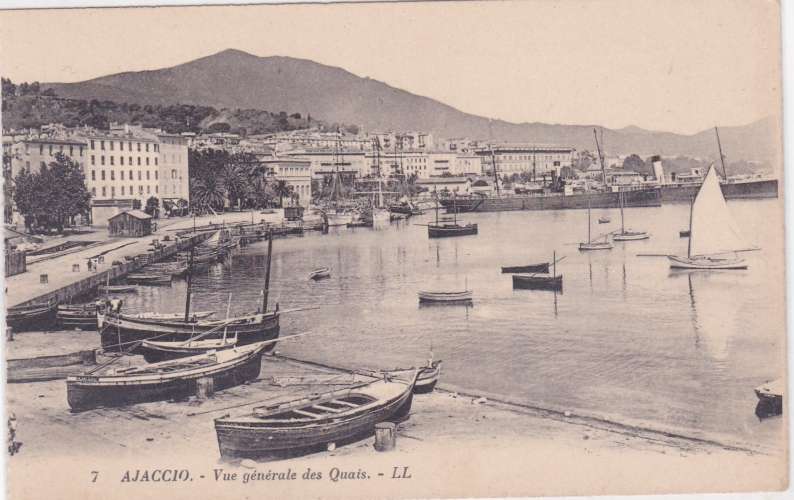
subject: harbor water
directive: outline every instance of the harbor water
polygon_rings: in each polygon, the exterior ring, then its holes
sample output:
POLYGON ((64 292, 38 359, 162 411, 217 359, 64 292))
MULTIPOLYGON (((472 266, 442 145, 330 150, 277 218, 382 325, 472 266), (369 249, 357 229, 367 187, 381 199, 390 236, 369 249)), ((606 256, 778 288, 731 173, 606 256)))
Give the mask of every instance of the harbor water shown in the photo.
MULTIPOLYGON (((664 257, 641 257, 638 253, 686 255, 687 241, 678 232, 688 228, 688 204, 626 209, 626 227, 651 232, 649 241, 616 242, 612 251, 579 252, 576 245, 587 238, 587 210, 462 214, 466 221, 480 224, 477 236, 428 240, 425 223, 433 219, 431 214, 376 229, 342 229, 274 240, 270 306, 278 302, 281 309, 316 308, 283 315, 281 336, 311 331, 312 335, 278 344, 278 351, 305 359, 350 367, 389 368, 423 364, 430 354, 444 361, 443 383, 540 407, 596 417, 630 425, 765 450, 783 449, 785 421, 781 418, 758 419, 754 386, 785 375, 785 289, 782 200, 729 201, 729 207, 750 246, 762 246, 759 251, 745 253, 750 269, 742 271, 672 271, 664 257), (563 293, 513 289, 511 277, 499 267, 550 261, 555 250, 559 259, 556 272, 563 274, 563 293), (474 291, 473 306, 419 306, 418 290, 462 290, 465 286, 474 291), (331 267, 331 278, 315 282, 307 278, 311 269, 323 266, 331 267)), ((212 310, 224 318, 230 292, 232 314, 250 312, 260 305, 266 265, 267 242, 254 244, 194 277, 193 310, 212 310)), ((172 287, 142 287, 137 295, 124 296, 126 311, 176 312, 184 309, 185 281, 175 281, 172 287)), ((615 208, 592 210, 593 235, 620 229, 620 213, 615 208), (597 224, 600 216, 611 216, 610 224, 597 224)))

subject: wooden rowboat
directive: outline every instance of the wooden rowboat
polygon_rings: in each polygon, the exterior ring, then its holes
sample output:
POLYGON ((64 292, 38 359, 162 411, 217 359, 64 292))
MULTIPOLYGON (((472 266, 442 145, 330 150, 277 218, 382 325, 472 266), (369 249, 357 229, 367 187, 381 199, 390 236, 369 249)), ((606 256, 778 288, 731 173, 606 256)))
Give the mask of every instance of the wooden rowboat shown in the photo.
POLYGON ((58 323, 63 329, 97 330, 97 321, 96 316, 97 310, 104 306, 101 301, 81 304, 59 305, 57 309, 56 319, 58 323))
POLYGON ((593 241, 585 243, 585 242, 580 243, 578 247, 580 251, 605 250, 608 250, 613 248, 612 242, 607 241, 593 241))
POLYGON ((324 279, 330 277, 330 268, 326 267, 322 267, 314 270, 309 274, 309 279, 316 280, 324 279))
POLYGON ((247 346, 211 352, 195 356, 141 366, 117 369, 106 368, 99 373, 89 372, 67 378, 67 401, 72 411, 80 411, 100 407, 122 406, 143 402, 183 398, 195 393, 197 380, 211 378, 215 390, 231 387, 256 378, 261 371, 261 358, 265 346, 261 344, 252 344, 247 346))
POLYGON ((126 278, 127 282, 142 285, 170 285, 172 281, 172 276, 169 274, 129 274, 126 278))
POLYGON ((536 275, 538 274, 528 275, 516 274, 512 276, 513 284, 513 288, 524 289, 551 290, 562 291, 562 285, 563 275, 558 275, 554 276, 546 274, 547 275, 536 275))
POLYGON ((469 290, 465 290, 463 291, 444 292, 426 291, 418 291, 419 303, 458 303, 471 302, 473 298, 473 291, 469 290))
POLYGON ((599 224, 603 224, 611 222, 611 220, 609 217, 603 216, 601 217, 599 217, 598 222, 599 224))
POLYGON ((406 418, 411 408, 413 389, 419 374, 415 371, 410 381, 385 378, 342 389, 304 397, 299 399, 257 408, 249 415, 237 417, 224 416, 215 420, 215 427, 221 456, 225 459, 276 459, 305 454, 326 449, 330 444, 339 445, 357 441, 373 434, 377 423, 388 421, 400 421, 406 418))
MULTIPOLYGON (((419 370, 415 385, 413 390, 414 394, 425 394, 433 391, 440 377, 442 361, 438 360, 431 361, 425 366, 418 369, 419 370)), ((394 376, 413 376, 414 368, 403 369, 387 370, 382 372, 394 376)))
POLYGON ((57 302, 54 300, 49 300, 48 302, 17 306, 9 308, 6 313, 6 322, 8 327, 12 328, 15 332, 32 330, 47 329, 52 326, 56 317, 57 302))
MULTIPOLYGON (((146 312, 144 313, 131 314, 130 317, 141 319, 170 320, 179 320, 184 317, 184 313, 156 313, 146 312)), ((211 317, 216 313, 213 311, 190 311, 190 317, 194 319, 206 319, 211 317)))
POLYGON ((525 265, 526 266, 510 266, 501 268, 503 274, 506 273, 548 273, 549 271, 550 265, 547 261, 546 263, 525 265))
POLYGON ((137 292, 137 287, 134 285, 99 285, 98 289, 100 293, 124 293, 137 292))
POLYGON ((237 344, 237 337, 202 340, 190 340, 182 342, 167 342, 145 340, 134 350, 135 354, 142 354, 146 362, 152 363, 202 354, 213 350, 218 351, 235 347, 237 344))

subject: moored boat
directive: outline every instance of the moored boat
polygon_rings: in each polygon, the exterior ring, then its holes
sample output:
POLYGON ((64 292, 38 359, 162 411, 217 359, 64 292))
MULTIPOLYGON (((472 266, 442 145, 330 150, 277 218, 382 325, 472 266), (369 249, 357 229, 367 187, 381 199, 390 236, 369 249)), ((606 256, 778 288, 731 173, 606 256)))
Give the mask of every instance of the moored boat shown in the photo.
POLYGON ((504 266, 500 269, 503 274, 510 273, 548 273, 550 265, 547 261, 546 263, 525 265, 526 266, 504 266))
POLYGON ((135 354, 142 354, 146 362, 153 363, 173 359, 198 355, 213 350, 218 351, 235 347, 237 344, 237 337, 226 338, 202 340, 190 340, 182 342, 154 341, 144 340, 140 345, 134 349, 135 354))
POLYGON ((56 317, 56 313, 57 303, 53 298, 46 302, 11 307, 6 310, 6 324, 16 332, 50 328, 53 324, 56 317))
POLYGON ((172 281, 172 274, 152 273, 136 273, 134 274, 130 274, 126 276, 126 281, 132 284, 145 285, 170 285, 172 281))
POLYGON ((58 305, 56 317, 58 323, 62 328, 66 329, 97 330, 97 310, 103 307, 103 303, 99 301, 81 304, 58 305))
POLYGON ((647 239, 651 236, 647 232, 641 231, 628 230, 625 228, 624 207, 624 199, 625 193, 620 190, 619 195, 621 221, 621 229, 619 232, 613 233, 612 239, 615 241, 634 241, 647 239))
POLYGON ((471 302, 473 299, 473 290, 465 290, 463 291, 454 291, 450 292, 438 291, 418 291, 419 303, 438 303, 442 304, 453 303, 460 303, 471 302))
POLYGON ((385 378, 346 388, 255 408, 251 414, 239 417, 224 416, 215 420, 215 427, 221 457, 228 460, 248 458, 255 459, 276 459, 302 455, 325 449, 331 444, 339 445, 357 441, 374 434, 376 424, 386 421, 399 421, 404 419, 410 411, 414 386, 419 373, 415 372, 410 381, 385 378))
POLYGON ((769 381, 755 388, 754 391, 760 402, 771 405, 776 408, 782 409, 782 405, 785 386, 785 383, 784 379, 778 379, 773 381, 769 381))
POLYGON ((599 216, 598 223, 601 224, 610 223, 611 221, 612 220, 608 217, 604 216, 600 217, 599 216))
POLYGON ((450 237, 474 235, 478 234, 478 225, 474 223, 459 224, 457 220, 457 211, 453 204, 453 217, 451 221, 440 221, 438 213, 439 207, 438 199, 436 197, 435 216, 435 223, 427 224, 429 238, 435 238, 450 237))
POLYGON ((330 277, 330 268, 326 267, 323 267, 312 270, 309 275, 309 279, 316 280, 324 279, 330 277))
POLYGON ((215 391, 241 384, 258 377, 261 369, 261 358, 265 345, 253 344, 248 346, 210 352, 199 355, 147 365, 116 369, 106 367, 97 372, 89 372, 67 378, 67 401, 72 411, 81 411, 99 407, 123 406, 143 402, 183 398, 195 393, 198 379, 212 378, 215 391))
POLYGON ((593 240, 591 234, 591 209, 588 204, 588 237, 587 242, 580 242, 578 248, 580 251, 603 250, 608 250, 613 248, 613 244, 609 241, 607 236, 603 236, 596 240, 593 240))
POLYGON ((554 290, 562 291, 562 275, 555 275, 531 274, 527 275, 521 274, 513 274, 512 279, 514 288, 525 289, 554 290))
POLYGON ((133 285, 100 285, 97 290, 101 293, 132 293, 137 292, 137 286, 133 285))

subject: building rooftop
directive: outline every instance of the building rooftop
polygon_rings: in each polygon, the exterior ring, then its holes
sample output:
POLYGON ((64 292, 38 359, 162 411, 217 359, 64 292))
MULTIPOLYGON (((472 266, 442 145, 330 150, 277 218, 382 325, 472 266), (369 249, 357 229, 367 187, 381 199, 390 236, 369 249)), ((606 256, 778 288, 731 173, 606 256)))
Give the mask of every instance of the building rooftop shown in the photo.
POLYGON ((140 210, 128 210, 115 215, 109 218, 111 220, 126 214, 138 219, 143 220, 151 219, 152 217, 148 214, 140 210))

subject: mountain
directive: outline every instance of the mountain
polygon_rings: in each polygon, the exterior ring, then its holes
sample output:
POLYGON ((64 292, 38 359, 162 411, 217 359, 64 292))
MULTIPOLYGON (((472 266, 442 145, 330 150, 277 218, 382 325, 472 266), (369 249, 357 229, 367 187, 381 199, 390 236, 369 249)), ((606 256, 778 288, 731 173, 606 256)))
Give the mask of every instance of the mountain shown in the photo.
MULTIPOLYGON (((593 125, 570 125, 535 123, 512 123, 468 114, 435 100, 392 87, 385 83, 355 75, 343 69, 324 65, 312 61, 281 56, 261 57, 237 50, 231 49, 169 68, 116 74, 76 83, 49 83, 42 86, 53 88, 58 96, 150 104, 186 103, 223 108, 245 108, 278 111, 298 112, 330 122, 355 123, 367 130, 415 130, 428 131, 439 137, 462 137, 568 145, 580 149, 594 150, 593 125)), ((603 129, 604 149, 610 154, 655 154, 718 157, 713 130, 687 135, 644 130, 636 126, 620 129, 603 129)), ((745 126, 720 128, 723 150, 731 160, 756 160, 778 165, 779 119, 769 117, 745 126)))

